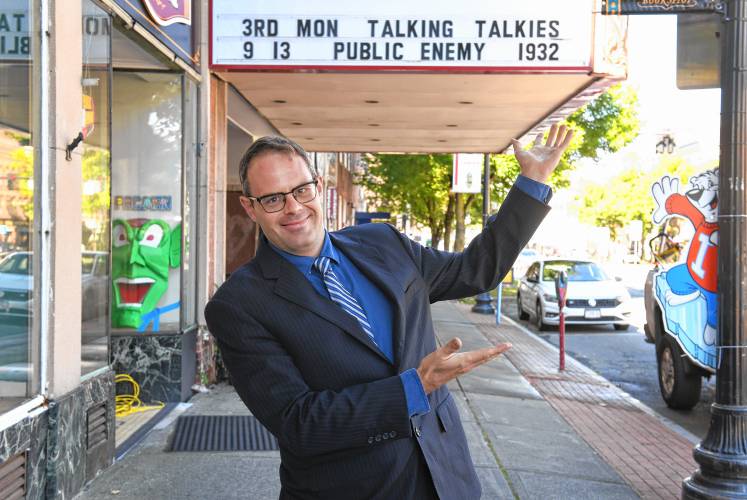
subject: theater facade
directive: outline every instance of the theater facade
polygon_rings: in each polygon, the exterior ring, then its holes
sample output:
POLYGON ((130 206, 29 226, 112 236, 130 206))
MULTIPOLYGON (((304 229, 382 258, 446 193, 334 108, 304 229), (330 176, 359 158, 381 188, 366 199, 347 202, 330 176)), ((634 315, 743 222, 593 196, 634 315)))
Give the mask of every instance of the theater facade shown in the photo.
POLYGON ((366 152, 502 152, 516 139, 545 130, 625 76, 625 18, 602 17, 595 0, 513 2, 499 10, 486 0, 459 2, 325 2, 323 6, 289 0, 247 2, 196 0, 7 0, 0 8, 0 498, 69 498, 117 459, 153 422, 219 378, 218 354, 202 317, 202 306, 227 276, 255 253, 258 231, 239 206, 238 159, 257 137, 282 134, 304 145, 325 182, 324 205, 327 226, 333 230, 355 223, 356 213, 368 208, 354 180, 366 152), (116 394, 131 394, 133 384, 115 379, 119 374, 136 382, 142 404, 157 407, 137 425, 117 403, 116 394))

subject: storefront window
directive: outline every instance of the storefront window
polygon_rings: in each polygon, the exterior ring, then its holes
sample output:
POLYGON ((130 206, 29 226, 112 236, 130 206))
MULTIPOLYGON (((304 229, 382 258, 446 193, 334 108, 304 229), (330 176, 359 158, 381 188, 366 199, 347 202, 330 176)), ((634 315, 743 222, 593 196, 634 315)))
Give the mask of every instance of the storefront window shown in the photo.
POLYGON ((174 73, 135 71, 115 71, 113 78, 112 119, 112 185, 111 276, 112 287, 111 310, 111 326, 117 331, 174 332, 180 329, 181 296, 182 234, 183 142, 182 138, 183 76, 174 73))
POLYGON ((82 152, 82 253, 81 257, 82 273, 82 375, 108 365, 108 312, 109 298, 110 166, 110 129, 109 125, 111 66, 110 46, 111 40, 111 19, 108 13, 89 0, 83 0, 83 71, 82 84, 84 119, 82 130, 84 137, 82 152))
POLYGON ((0 21, 4 27, 0 32, 0 415, 39 390, 32 386, 35 352, 38 347, 35 337, 33 290, 35 183, 34 130, 37 120, 34 115, 35 67, 38 33, 35 22, 35 2, 31 0, 11 0, 0 3, 0 21))

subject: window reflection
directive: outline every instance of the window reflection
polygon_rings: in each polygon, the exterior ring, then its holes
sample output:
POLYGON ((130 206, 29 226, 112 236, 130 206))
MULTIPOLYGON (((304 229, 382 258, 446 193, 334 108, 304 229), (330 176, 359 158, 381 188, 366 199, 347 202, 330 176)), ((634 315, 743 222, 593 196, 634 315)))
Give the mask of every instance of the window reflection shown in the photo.
POLYGON ((81 256, 82 276, 82 370, 83 375, 108 364, 109 258, 110 206, 110 137, 109 122, 111 67, 110 47, 111 19, 107 13, 89 0, 83 0, 83 53, 82 104, 84 111, 84 120, 82 131, 85 137, 82 150, 82 252, 81 256))
POLYGON ((33 307, 33 265, 34 171, 34 152, 32 146, 32 134, 33 126, 31 101, 32 89, 32 73, 31 2, 15 0, 1 4, 0 11, 6 21, 6 25, 0 34, 0 414, 30 395, 30 361, 33 307))
POLYGON ((112 204, 112 327, 118 329, 159 332, 179 330, 182 251, 182 77, 171 73, 118 71, 114 73, 112 119, 112 204))

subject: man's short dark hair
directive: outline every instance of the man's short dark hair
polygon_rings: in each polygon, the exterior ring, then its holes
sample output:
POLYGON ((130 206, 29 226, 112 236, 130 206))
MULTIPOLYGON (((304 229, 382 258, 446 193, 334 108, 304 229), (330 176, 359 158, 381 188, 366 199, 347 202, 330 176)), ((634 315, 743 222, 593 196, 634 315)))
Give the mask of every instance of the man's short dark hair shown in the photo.
POLYGON ((254 142, 243 155, 239 165, 239 175, 244 196, 251 196, 248 178, 248 169, 252 160, 265 153, 277 153, 286 154, 291 156, 295 155, 303 159, 307 166, 313 178, 318 177, 315 169, 311 164, 307 154, 303 148, 295 142, 287 138, 278 136, 264 136, 254 142))

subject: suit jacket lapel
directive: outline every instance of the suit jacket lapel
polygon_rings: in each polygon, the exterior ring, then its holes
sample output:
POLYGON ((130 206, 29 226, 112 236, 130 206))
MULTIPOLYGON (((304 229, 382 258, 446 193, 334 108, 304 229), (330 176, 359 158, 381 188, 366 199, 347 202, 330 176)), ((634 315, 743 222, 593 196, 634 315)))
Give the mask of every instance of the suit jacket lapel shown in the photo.
POLYGON ((336 248, 345 254, 366 277, 379 287, 382 292, 392 301, 394 323, 392 327, 395 366, 399 366, 404 348, 404 328, 405 324, 404 309, 404 289, 393 273, 389 265, 381 256, 377 249, 373 246, 364 244, 357 240, 333 233, 329 234, 336 248))
POLYGON ((266 241, 260 240, 260 244, 256 258, 264 277, 270 279, 275 279, 274 293, 295 304, 308 310, 334 324, 373 351, 388 363, 388 359, 370 338, 361 328, 357 320, 329 299, 320 295, 303 275, 290 263, 270 248, 266 241))

